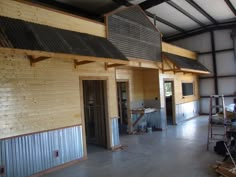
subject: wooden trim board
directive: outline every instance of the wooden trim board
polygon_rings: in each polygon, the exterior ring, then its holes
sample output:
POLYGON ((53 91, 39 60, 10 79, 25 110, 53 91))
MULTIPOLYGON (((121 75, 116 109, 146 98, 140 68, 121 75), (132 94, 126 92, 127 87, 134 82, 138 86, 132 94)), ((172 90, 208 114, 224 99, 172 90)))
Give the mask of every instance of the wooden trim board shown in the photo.
POLYGON ((68 59, 73 60, 78 59, 76 60, 81 61, 85 60, 88 61, 103 62, 120 64, 124 64, 124 65, 129 63, 129 61, 122 60, 109 58, 97 57, 93 56, 89 56, 75 55, 71 54, 57 53, 41 51, 20 49, 4 48, 0 48, 0 52, 3 53, 14 55, 15 54, 31 56, 38 57, 59 58, 57 59, 68 59))
POLYGON ((180 56, 181 56, 192 59, 197 59, 197 53, 183 48, 177 46, 164 42, 162 42, 162 52, 164 52, 174 54, 180 56))
POLYGON ((58 170, 61 169, 68 167, 81 162, 82 161, 87 160, 87 156, 82 157, 84 158, 74 160, 63 164, 59 165, 43 171, 37 173, 30 176, 31 177, 39 177, 44 175, 58 170))

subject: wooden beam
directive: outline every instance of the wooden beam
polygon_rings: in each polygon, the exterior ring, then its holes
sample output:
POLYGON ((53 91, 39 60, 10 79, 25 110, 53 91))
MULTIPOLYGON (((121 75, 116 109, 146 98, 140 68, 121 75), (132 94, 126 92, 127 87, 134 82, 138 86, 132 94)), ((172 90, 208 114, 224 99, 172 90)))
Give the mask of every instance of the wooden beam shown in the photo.
MULTIPOLYGON (((167 65, 170 69, 174 69, 175 68, 171 66, 171 63, 166 57, 165 60, 164 60, 167 65)), ((172 61, 173 65, 175 64, 173 63, 172 61)))
POLYGON ((123 66, 123 64, 116 64, 118 63, 111 64, 105 63, 105 67, 106 71, 107 69, 112 67, 123 66))
POLYGON ((202 74, 210 74, 210 72, 206 71, 196 70, 184 68, 181 68, 180 71, 185 72, 195 73, 202 74))
POLYGON ((23 55, 39 57, 44 57, 60 59, 77 60, 84 60, 89 61, 100 62, 104 63, 105 62, 109 63, 124 64, 124 65, 129 63, 129 61, 128 60, 124 60, 109 58, 98 57, 92 56, 86 56, 71 54, 58 53, 42 51, 31 50, 21 49, 5 48, 1 48, 0 46, 0 53, 7 54, 23 55))
POLYGON ((196 59, 197 57, 197 53, 183 48, 177 46, 164 42, 162 42, 162 52, 164 52, 177 55, 180 56, 181 56, 192 59, 196 59))
POLYGON ((50 58, 51 57, 41 56, 37 57, 30 55, 26 56, 28 57, 30 61, 30 65, 33 66, 35 66, 35 63, 45 60, 50 58))
POLYGON ((96 61, 86 61, 88 60, 80 61, 74 60, 74 65, 75 69, 78 65, 82 65, 92 63, 96 61))

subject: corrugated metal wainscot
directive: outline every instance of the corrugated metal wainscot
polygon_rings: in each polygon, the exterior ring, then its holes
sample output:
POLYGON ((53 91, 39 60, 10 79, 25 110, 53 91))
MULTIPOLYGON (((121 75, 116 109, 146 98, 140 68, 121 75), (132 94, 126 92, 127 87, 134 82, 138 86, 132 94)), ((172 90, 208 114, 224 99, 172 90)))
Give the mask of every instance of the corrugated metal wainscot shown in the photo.
POLYGON ((119 134, 119 130, 118 119, 120 118, 114 118, 110 121, 113 121, 111 122, 112 126, 111 125, 112 133, 112 144, 111 142, 112 146, 112 147, 119 146, 120 144, 119 134))
MULTIPOLYGON (((165 109, 163 108, 161 109, 156 109, 156 111, 149 113, 145 113, 142 118, 142 120, 134 127, 134 130, 138 130, 140 128, 151 127, 155 130, 165 130, 166 128, 166 122, 165 109)), ((141 114, 132 114, 132 122, 135 122, 140 115, 141 114)))
POLYGON ((45 170, 74 160, 83 158, 83 147, 82 128, 83 127, 79 126, 72 127, 56 130, 45 132, 37 133, 29 135, 23 136, 2 140, 0 140, 0 165, 5 174, 0 177, 26 177, 45 170))
POLYGON ((177 104, 176 107, 176 122, 177 124, 183 121, 188 119, 199 115, 199 101, 192 101, 194 102, 190 102, 181 104, 177 104))

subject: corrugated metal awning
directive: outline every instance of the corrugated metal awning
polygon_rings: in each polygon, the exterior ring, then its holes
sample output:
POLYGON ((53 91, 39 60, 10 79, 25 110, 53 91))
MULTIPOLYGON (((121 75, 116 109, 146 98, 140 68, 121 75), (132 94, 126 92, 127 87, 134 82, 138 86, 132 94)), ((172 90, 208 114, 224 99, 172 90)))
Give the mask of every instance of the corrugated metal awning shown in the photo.
POLYGON ((191 59, 184 57, 172 54, 167 53, 163 53, 163 62, 166 61, 167 61, 167 64, 171 67, 167 70, 162 70, 165 71, 169 71, 180 72, 178 71, 185 72, 195 73, 204 74, 208 74, 210 73, 208 69, 199 62, 197 60, 191 59), (168 63, 169 60, 173 65, 173 67, 169 64, 168 63))
POLYGON ((46 57, 54 57, 63 58, 80 59, 80 60, 104 62, 116 64, 124 64, 128 63, 128 59, 110 42, 105 38, 77 32, 60 29, 44 25, 37 24, 28 22, 21 20, 4 17, 0 16, 0 51, 6 51, 16 53, 25 54, 35 56, 40 56, 42 60, 46 57))

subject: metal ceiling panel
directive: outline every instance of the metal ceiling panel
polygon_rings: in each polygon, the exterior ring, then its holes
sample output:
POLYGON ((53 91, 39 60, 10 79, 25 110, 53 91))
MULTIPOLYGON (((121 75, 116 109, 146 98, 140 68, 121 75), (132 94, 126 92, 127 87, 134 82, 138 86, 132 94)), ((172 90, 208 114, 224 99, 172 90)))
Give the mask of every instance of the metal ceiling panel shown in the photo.
POLYGON ((183 28, 188 30, 200 27, 197 23, 193 21, 189 18, 180 12, 176 9, 172 7, 166 3, 162 3, 162 4, 153 7, 147 10, 148 11, 152 13, 157 15, 157 16, 162 18, 166 20, 171 23, 175 24, 175 25, 183 28))
POLYGON ((78 0, 54 0, 54 1, 58 2, 75 7, 81 9, 82 9, 88 12, 96 14, 101 14, 106 13, 110 11, 115 10, 115 9, 120 6, 112 0, 78 0))
POLYGON ((236 10, 236 0, 230 0, 230 1, 233 5, 236 10))
POLYGON ((171 0, 175 3, 184 9, 196 18, 203 23, 207 25, 211 23, 208 19, 197 10, 192 6, 184 0, 171 0))
POLYGON ((139 4, 145 1, 146 0, 130 0, 129 2, 133 4, 139 4))
MULTIPOLYGON (((162 23, 158 21, 156 21, 156 26, 160 31, 163 35, 168 36, 169 35, 173 35, 179 33, 178 31, 170 27, 169 26, 162 23)), ((148 17, 153 24, 154 24, 154 20, 155 19, 148 17)))
POLYGON ((226 21, 235 18, 234 14, 232 12, 225 2, 224 0, 195 0, 196 3, 200 6, 210 15, 215 19, 218 21, 226 21))

